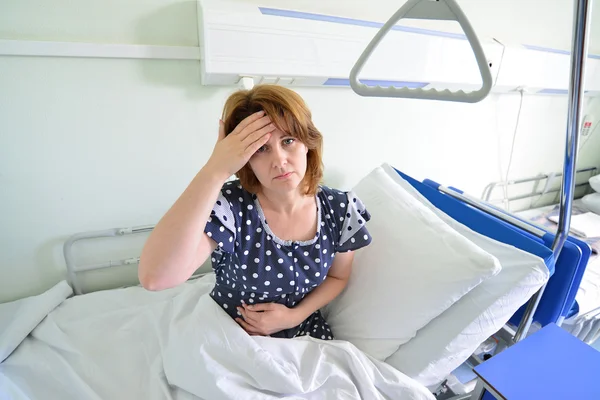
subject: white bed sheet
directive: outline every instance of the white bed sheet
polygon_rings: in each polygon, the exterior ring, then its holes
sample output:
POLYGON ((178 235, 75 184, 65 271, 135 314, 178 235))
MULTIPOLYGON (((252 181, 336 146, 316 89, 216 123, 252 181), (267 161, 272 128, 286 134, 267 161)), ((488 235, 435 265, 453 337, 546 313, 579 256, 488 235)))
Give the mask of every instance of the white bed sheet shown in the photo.
MULTIPOLYGON (((149 292, 139 287, 98 292, 66 299, 54 310, 32 309, 17 316, 17 321, 47 314, 14 351, 0 366, 0 399, 149 399, 385 399, 434 400, 433 395, 423 386, 382 362, 372 359, 346 341, 322 341, 306 337, 292 340, 249 336, 207 295, 214 282, 214 274, 163 292, 149 292)), ((0 345, 0 350, 24 332, 13 331, 0 345)))

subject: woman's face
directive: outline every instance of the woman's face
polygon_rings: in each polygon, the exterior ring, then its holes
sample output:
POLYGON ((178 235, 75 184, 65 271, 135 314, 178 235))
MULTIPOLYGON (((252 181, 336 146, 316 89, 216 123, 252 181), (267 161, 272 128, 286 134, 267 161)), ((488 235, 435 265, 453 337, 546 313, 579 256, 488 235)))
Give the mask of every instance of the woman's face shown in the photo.
POLYGON ((268 142, 257 151, 251 158, 249 164, 255 175, 263 187, 276 192, 287 192, 296 190, 303 179, 306 172, 308 148, 299 140, 280 130, 276 129, 272 134, 268 142))

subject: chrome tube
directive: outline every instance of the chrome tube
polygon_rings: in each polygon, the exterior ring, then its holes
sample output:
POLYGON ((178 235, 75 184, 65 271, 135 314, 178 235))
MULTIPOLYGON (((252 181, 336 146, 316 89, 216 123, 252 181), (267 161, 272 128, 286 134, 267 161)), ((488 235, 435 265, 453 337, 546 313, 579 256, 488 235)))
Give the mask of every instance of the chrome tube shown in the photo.
MULTIPOLYGON (((592 0, 575 0, 570 72, 568 117, 567 124, 566 145, 561 188, 558 228, 552 246, 555 258, 558 258, 567 238, 570 227, 572 204, 574 191, 575 175, 579 137, 581 125, 585 75, 585 66, 588 54, 589 34, 591 20, 592 0)), ((529 302, 515 335, 514 342, 522 340, 527 334, 532 322, 533 317, 546 286, 545 284, 532 298, 529 302)))
POLYGON ((446 194, 489 214, 520 228, 529 233, 541 238, 546 234, 546 231, 532 225, 517 218, 516 218, 502 210, 498 209, 492 205, 485 203, 466 194, 457 192, 453 190, 440 185, 438 188, 439 191, 446 194))
POLYGON ((67 270, 67 280, 76 295, 81 295, 82 291, 77 278, 77 270, 72 251, 72 246, 76 241, 94 238, 109 237, 113 237, 118 235, 118 229, 109 229, 102 231, 97 231, 74 234, 63 244, 63 254, 65 259, 67 270))

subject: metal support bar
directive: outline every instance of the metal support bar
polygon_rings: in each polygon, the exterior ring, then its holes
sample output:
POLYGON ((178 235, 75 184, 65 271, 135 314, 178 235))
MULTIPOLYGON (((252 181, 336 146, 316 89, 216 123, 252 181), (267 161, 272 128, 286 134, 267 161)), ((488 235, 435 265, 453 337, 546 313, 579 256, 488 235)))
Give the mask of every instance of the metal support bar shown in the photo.
POLYGON ((126 265, 138 264, 140 259, 139 257, 134 257, 136 258, 131 258, 114 261, 110 261, 102 263, 91 264, 82 266, 75 269, 75 272, 82 272, 102 269, 109 268, 126 265))
MULTIPOLYGON (((575 0, 571 58, 569 90, 569 104, 568 111, 565 156, 563 168, 563 178, 561 186, 558 227, 552 247, 554 258, 558 258, 566 240, 570 229, 571 211, 574 191, 575 175, 579 137, 581 125, 585 75, 585 67, 588 50, 588 40, 591 21, 592 0, 575 0)), ((530 300, 516 332, 514 341, 518 342, 526 336, 533 320, 533 316, 545 290, 545 284, 530 300)))
MULTIPOLYGON (((501 187, 531 182, 539 182, 545 179, 562 177, 563 173, 557 173, 553 175, 547 174, 542 174, 526 178, 514 179, 506 181, 499 181, 488 184, 484 189, 481 197, 485 202, 490 202, 491 196, 496 187, 501 186, 501 187)), ((588 167, 576 170, 576 174, 589 173, 591 177, 597 174, 597 167, 588 167)), ((537 192, 537 193, 528 194, 527 197, 533 197, 544 193, 537 192)), ((589 186, 589 182, 587 180, 579 185, 589 186)), ((555 189, 545 192, 547 193, 559 191, 561 189, 555 189)), ((508 198, 509 201, 514 200, 518 200, 521 198, 508 198)))
MULTIPOLYGON (((559 192, 562 190, 560 189, 550 189, 552 190, 542 191, 538 191, 521 195, 506 198, 505 201, 512 202, 512 201, 523 200, 531 197, 542 196, 549 195, 547 194, 559 192)), ((589 183, 580 183, 575 185, 575 188, 585 187, 589 187, 589 183)))
POLYGON ((76 294, 78 295, 82 294, 76 273, 75 264, 72 253, 72 245, 77 241, 86 239, 117 236, 119 233, 119 229, 111 229, 109 230, 92 232, 76 234, 70 237, 63 245, 63 252, 67 269, 67 276, 68 282, 76 294))
POLYGON ((466 194, 462 194, 443 186, 439 186, 438 190, 460 200, 465 203, 494 216, 502 220, 510 223, 540 238, 546 234, 546 231, 535 227, 530 224, 508 214, 506 212, 472 197, 466 194))
POLYGON ((470 400, 472 398, 471 394, 462 394, 464 395, 459 395, 451 398, 447 400, 470 400))
POLYGON ((106 237, 114 237, 151 231, 155 225, 144 225, 135 227, 110 229, 102 231, 79 233, 72 236, 63 244, 63 252, 67 269, 67 278, 68 282, 73 289, 76 295, 81 295, 82 291, 77 278, 77 272, 93 270, 115 266, 135 264, 139 261, 139 258, 132 258, 124 260, 114 261, 110 261, 105 263, 90 265, 78 268, 75 263, 72 252, 72 247, 75 242, 82 240, 106 237))

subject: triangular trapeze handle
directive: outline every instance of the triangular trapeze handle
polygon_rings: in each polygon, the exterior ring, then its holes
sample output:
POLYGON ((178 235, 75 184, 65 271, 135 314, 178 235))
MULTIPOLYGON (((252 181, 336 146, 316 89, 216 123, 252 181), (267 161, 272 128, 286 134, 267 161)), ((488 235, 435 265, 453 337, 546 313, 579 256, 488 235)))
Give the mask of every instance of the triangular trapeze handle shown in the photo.
POLYGON ((458 5, 455 0, 409 0, 395 13, 377 33, 366 48, 352 69, 350 75, 350 85, 355 93, 363 96, 407 98, 475 103, 484 99, 492 89, 492 77, 484 51, 469 21, 458 5), (474 52, 483 82, 482 86, 478 91, 465 92, 461 90, 454 92, 448 90, 424 89, 420 88, 416 89, 389 87, 371 87, 359 82, 358 76, 367 60, 383 38, 401 18, 444 20, 453 20, 458 22, 462 28, 474 52))

